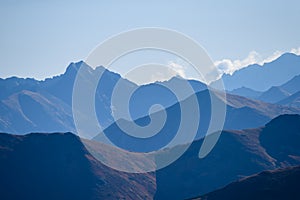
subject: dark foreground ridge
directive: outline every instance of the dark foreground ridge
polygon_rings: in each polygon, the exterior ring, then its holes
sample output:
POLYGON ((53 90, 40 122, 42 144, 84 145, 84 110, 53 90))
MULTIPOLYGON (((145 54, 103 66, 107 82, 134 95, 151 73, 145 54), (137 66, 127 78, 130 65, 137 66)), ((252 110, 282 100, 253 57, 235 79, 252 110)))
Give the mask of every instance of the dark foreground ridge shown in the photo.
MULTIPOLYGON (((156 172, 156 176, 157 190, 155 195, 155 199, 186 199, 203 195, 224 187, 229 184, 242 178, 267 170, 274 170, 280 168, 300 165, 300 115, 282 115, 272 120, 263 127, 259 128, 242 130, 223 131, 217 143, 211 152, 203 159, 198 159, 198 153, 202 143, 202 140, 197 141, 192 144, 188 150, 182 157, 167 167, 156 172)), ((297 184, 300 185, 300 179, 297 184)))
POLYGON ((0 138, 0 199, 6 200, 23 199, 42 199, 46 200, 61 199, 79 200, 98 199, 152 199, 155 191, 155 174, 131 174, 119 172, 105 166, 93 158, 87 151, 78 137, 70 133, 38 134, 36 133, 23 136, 10 135, 1 133, 0 138))
POLYGON ((268 200, 280 200, 284 199, 293 200, 300 199, 300 186, 299 182, 300 178, 300 166, 295 167, 291 167, 270 171, 265 171, 256 175, 251 176, 247 178, 234 182, 223 188, 198 198, 193 199, 196 200, 242 200, 240 199, 247 200, 259 199, 268 200))
MULTIPOLYGON (((34 133, 22 136, 0 133, 0 199, 40 199, 79 199, 180 199, 186 199, 210 193, 231 183, 241 179, 266 170, 272 170, 300 165, 300 115, 283 115, 274 119, 264 126, 260 128, 235 131, 223 131, 214 149, 203 159, 198 159, 198 153, 203 140, 195 141, 184 154, 183 156, 169 166, 154 173, 140 174, 132 174, 120 172, 112 169, 99 162, 88 152, 80 139, 71 133, 58 133, 48 134, 34 133)), ((285 191, 284 181, 289 185, 290 176, 277 176, 273 185, 285 191)), ((183 146, 177 146, 171 149, 167 149, 160 152, 170 154, 183 146)), ((298 187, 300 184, 293 184, 289 188, 298 187)), ((124 157, 124 164, 131 162, 124 157)), ((256 187, 256 183, 252 186, 246 186, 250 189, 256 187)), ((104 148, 103 144, 99 144, 98 148, 104 148)), ((274 189, 269 192, 273 194, 274 189)))

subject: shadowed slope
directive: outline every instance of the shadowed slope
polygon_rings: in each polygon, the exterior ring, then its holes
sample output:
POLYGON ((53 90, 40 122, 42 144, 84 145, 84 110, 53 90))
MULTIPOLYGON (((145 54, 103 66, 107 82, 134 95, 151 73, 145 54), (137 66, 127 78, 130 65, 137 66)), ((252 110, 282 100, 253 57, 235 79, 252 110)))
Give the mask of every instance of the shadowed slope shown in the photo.
POLYGON ((242 200, 240 199, 247 200, 259 199, 268 200, 277 200, 288 199, 293 200, 300 199, 300 180, 300 167, 290 167, 288 168, 281 169, 270 171, 265 171, 256 175, 234 182, 223 188, 198 198, 193 199, 196 200, 242 200))
POLYGON ((105 166, 93 158, 87 151, 78 137, 70 133, 61 134, 57 133, 54 134, 31 134, 23 136, 17 136, 5 134, 0 134, 0 198, 3 199, 63 199, 76 199, 80 200, 85 199, 151 199, 155 189, 155 178, 154 174, 128 174, 113 170, 105 166))

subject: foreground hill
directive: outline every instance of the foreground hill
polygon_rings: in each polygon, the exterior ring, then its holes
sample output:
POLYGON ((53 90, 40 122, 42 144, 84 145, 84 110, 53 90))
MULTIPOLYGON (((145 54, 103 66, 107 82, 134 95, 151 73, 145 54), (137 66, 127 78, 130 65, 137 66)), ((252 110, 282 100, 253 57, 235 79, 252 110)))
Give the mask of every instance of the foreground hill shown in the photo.
POLYGON ((155 179, 155 174, 128 174, 117 171, 105 166, 93 158, 85 148, 78 137, 70 133, 56 133, 54 134, 30 134, 23 136, 18 136, 6 134, 0 134, 0 199, 18 200, 19 199, 30 199, 34 200, 42 199, 46 200, 61 199, 79 200, 86 199, 152 199, 156 188, 155 179))
MULTIPOLYGON (((169 166, 154 173, 140 174, 132 174, 120 172, 105 166, 94 158, 86 149, 82 142, 89 143, 95 152, 99 148, 105 148, 105 158, 109 158, 111 149, 100 143, 96 144, 92 141, 81 140, 76 136, 70 133, 39 134, 35 133, 22 136, 0 133, 0 199, 135 199, 185 199, 203 195, 223 187, 234 181, 263 171, 292 166, 300 165, 300 115, 283 115, 274 119, 265 126, 260 128, 235 131, 223 131, 214 149, 204 159, 199 159, 198 154, 203 140, 195 141, 188 149, 183 156, 169 166)), ((163 154, 170 155, 184 146, 180 145, 173 148, 159 151, 156 156, 163 154)), ((129 161, 123 156, 120 160, 126 165, 129 161)), ((137 169, 141 166, 135 165, 137 169)))
MULTIPOLYGON (((265 170, 269 170, 291 166, 300 165, 300 153, 299 149, 300 143, 300 115, 284 115, 276 118, 270 122, 265 126, 260 128, 237 131, 223 131, 214 149, 203 159, 198 159, 198 153, 203 140, 195 141, 185 154, 178 160, 167 167, 156 172, 157 190, 155 197, 157 199, 185 199, 209 193, 243 177, 258 173, 265 170)), ((163 153, 172 154, 172 149, 163 153)))
POLYGON ((241 200, 239 199, 248 200, 258 199, 269 200, 279 200, 286 199, 293 200, 300 199, 300 167, 298 166, 296 167, 291 167, 270 171, 265 171, 256 175, 251 176, 232 183, 225 187, 198 198, 193 199, 195 200, 241 200))

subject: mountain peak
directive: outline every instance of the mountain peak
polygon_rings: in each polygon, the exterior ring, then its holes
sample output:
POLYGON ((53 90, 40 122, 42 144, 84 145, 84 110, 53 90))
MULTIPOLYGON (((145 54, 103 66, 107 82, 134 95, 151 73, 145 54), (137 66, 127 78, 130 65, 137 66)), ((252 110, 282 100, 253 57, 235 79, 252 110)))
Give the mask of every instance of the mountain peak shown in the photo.
POLYGON ((68 66, 65 72, 65 74, 72 73, 76 72, 77 74, 77 72, 80 68, 81 67, 88 67, 90 68, 90 66, 88 66, 84 61, 81 61, 77 62, 71 62, 68 66))
POLYGON ((290 53, 285 53, 275 60, 271 62, 263 64, 262 66, 256 64, 250 65, 235 72, 231 75, 225 74, 221 77, 227 90, 231 90, 242 87, 246 87, 258 91, 264 91, 268 89, 272 86, 276 86, 281 85, 291 79, 296 75, 300 75, 299 66, 300 60, 300 56, 290 53))

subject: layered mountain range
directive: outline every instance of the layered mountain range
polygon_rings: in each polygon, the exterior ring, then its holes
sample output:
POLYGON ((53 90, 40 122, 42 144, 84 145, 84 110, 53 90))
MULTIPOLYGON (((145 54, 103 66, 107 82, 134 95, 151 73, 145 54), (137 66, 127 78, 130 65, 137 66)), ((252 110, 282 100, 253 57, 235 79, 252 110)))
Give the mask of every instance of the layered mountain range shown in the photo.
POLYGON ((300 56, 290 53, 285 53, 275 60, 271 62, 260 65, 256 64, 248 66, 236 71, 232 74, 226 74, 222 76, 225 86, 228 91, 243 87, 248 88, 252 90, 259 91, 265 91, 269 89, 273 86, 279 86, 283 84, 294 77, 294 76, 299 75, 300 56))
MULTIPOLYGON (((125 91, 133 89, 137 91, 130 100, 130 114, 133 120, 137 120, 140 118, 147 118, 151 104, 157 103, 162 105, 167 110, 172 110, 171 107, 175 107, 179 100, 170 92, 169 87, 183 88, 185 80, 179 77, 175 77, 165 82, 139 86, 121 77, 121 76, 102 67, 98 67, 94 70, 83 62, 71 63, 64 74, 41 81, 14 77, 5 79, 0 79, 0 131, 17 134, 23 134, 33 132, 76 132, 74 124, 72 109, 72 98, 74 82, 79 68, 84 68, 87 73, 86 81, 87 83, 97 76, 103 73, 102 77, 99 82, 95 95, 95 108, 99 124, 103 130, 110 127, 107 131, 111 130, 116 119, 112 114, 112 94, 117 83, 120 84, 125 91)), ((231 92, 227 96, 227 101, 222 100, 227 106, 227 117, 225 123, 225 129, 238 129, 249 128, 263 125, 272 118, 282 114, 292 114, 300 113, 297 107, 299 100, 298 86, 300 80, 300 76, 296 76, 291 80, 287 79, 285 84, 272 88, 258 96, 254 97, 255 95, 251 89, 244 88, 231 92), (247 90, 246 95, 243 91, 247 90)), ((297 62, 299 56, 292 54, 284 54, 284 55, 260 69, 274 72, 265 77, 274 76, 279 70, 291 72, 285 68, 286 61, 289 63, 288 67, 294 68, 298 67, 297 62)), ((202 121, 207 121, 208 115, 205 109, 209 104, 209 96, 206 85, 196 80, 188 80, 195 92, 203 110, 202 121)), ((249 72, 249 76, 256 67, 250 66, 243 70, 249 72)), ((232 79, 242 72, 237 71, 232 77, 232 79)), ((223 79, 226 87, 227 76, 225 74, 223 79)), ((189 95, 179 101, 183 101, 189 98, 189 95)), ((300 72, 294 70, 296 75, 300 72)), ((290 79, 290 74, 285 76, 290 79)), ((179 113, 171 113, 173 116, 179 113)))
MULTIPOLYGON (((259 128, 236 131, 223 131, 216 145, 207 157, 199 160, 198 153, 203 140, 199 140, 193 143, 185 154, 176 161, 167 167, 156 172, 157 190, 155 196, 156 199, 185 199, 208 193, 223 187, 232 182, 260 172, 266 170, 274 170, 274 169, 300 165, 300 115, 283 115, 272 120, 264 126, 259 128)), ((165 153, 171 153, 166 150, 165 153)))
POLYGON ((243 87, 230 91, 229 93, 246 97, 266 102, 291 106, 298 107, 297 104, 292 104, 299 95, 299 91, 300 91, 299 87, 300 83, 300 75, 296 75, 295 77, 283 84, 278 86, 274 86, 270 87, 267 91, 261 92, 255 91, 249 88, 243 87))
MULTIPOLYGON (((1 199, 134 199, 185 199, 209 193, 208 197, 213 196, 210 192, 223 187, 232 182, 238 180, 243 183, 246 177, 264 170, 272 170, 300 165, 300 115, 284 115, 276 118, 260 128, 235 131, 223 131, 219 140, 212 152, 205 158, 199 159, 198 155, 199 149, 203 141, 202 139, 195 141, 188 149, 181 158, 169 166, 153 173, 137 174, 126 173, 114 170, 104 165, 93 157, 83 144, 80 138, 70 133, 59 133, 47 134, 39 133, 23 135, 0 134, 0 192, 1 199)), ((291 182, 283 176, 277 175, 267 179, 267 186, 281 187, 280 182, 287 187, 290 182, 292 187, 299 189, 298 179, 293 178, 291 182)), ((232 195, 233 190, 240 195, 246 195, 240 190, 231 189, 240 186, 228 185, 228 189, 222 190, 216 194, 232 195)), ((173 148, 160 151, 156 155, 169 154, 183 147, 179 145, 173 148)), ((248 185, 246 191, 259 186, 246 181, 248 185)), ((272 188, 268 191, 270 195, 276 195, 275 188, 273 193, 272 188)), ((105 148, 105 144, 98 143, 97 147, 105 148)), ((128 161, 124 157, 124 164, 128 161)))
MULTIPOLYGON (((222 75, 227 92, 214 90, 214 83, 208 86, 196 80, 188 80, 176 77, 164 82, 158 82, 140 86, 123 78, 118 74, 110 71, 101 66, 94 69, 83 62, 71 63, 64 74, 41 81, 14 77, 0 80, 0 173, 0 199, 186 199, 195 197, 201 199, 298 199, 299 181, 294 177, 299 177, 300 153, 300 56, 292 54, 285 54, 275 60, 262 66, 252 65, 242 69, 231 75, 222 75), (102 142, 100 135, 104 133, 111 142, 125 151, 149 152, 159 149, 153 157, 169 156, 183 148, 188 147, 187 151, 177 160, 169 166, 151 173, 136 174, 120 172, 105 165, 95 158, 90 152, 105 152, 106 160, 116 153, 115 148, 102 142), (86 71, 84 83, 88 85, 98 76, 102 74, 95 93, 95 112, 103 132, 90 140, 76 136, 72 107, 74 103, 72 99, 74 84, 79 69, 86 71), (175 135, 181 120, 181 108, 195 106, 190 103, 195 96, 200 110, 200 119, 196 136, 191 145, 180 141, 169 148, 163 148, 175 135), (220 134, 220 138, 211 152, 204 158, 198 158, 199 150, 204 140, 212 115, 212 100, 212 96, 215 103, 225 104, 226 116, 223 129, 207 136, 207 140, 220 134), (128 136, 118 125, 122 124, 129 127, 133 123, 146 127, 154 117, 167 113, 167 120, 157 136, 143 139, 128 136), (123 92, 135 90, 128 105, 131 119, 114 118, 112 101, 114 88, 121 84, 123 92), (193 90, 192 96, 186 95, 179 99, 167 88, 173 87, 183 91, 186 80, 190 84, 193 90), (164 108, 149 114, 150 107, 155 104, 160 104, 164 108)), ((128 164, 131 160, 120 155, 122 164, 128 164)), ((155 165, 156 159, 151 163, 141 163, 155 165)), ((137 169, 142 166, 132 166, 137 169)))
MULTIPOLYGON (((18 134, 22 134, 32 132, 54 132, 59 131, 63 132, 68 131, 75 132, 72 109, 72 98, 74 82, 79 68, 83 68, 89 73, 85 78, 86 84, 101 73, 102 77, 99 81, 95 97, 95 108, 99 122, 103 129, 114 122, 111 109, 111 100, 113 91, 116 84, 120 84, 125 91, 139 88, 139 91, 131 101, 131 107, 135 107, 129 111, 133 119, 149 115, 145 108, 145 104, 150 103, 153 98, 149 98, 149 96, 155 96, 159 97, 160 103, 166 107, 175 104, 178 100, 169 94, 167 87, 170 85, 180 88, 184 80, 180 78, 173 78, 169 81, 157 84, 151 84, 139 87, 135 84, 123 78, 118 74, 109 71, 102 67, 98 67, 94 70, 83 62, 71 63, 68 67, 65 73, 59 76, 47 79, 43 81, 39 81, 32 79, 26 79, 14 77, 6 79, 0 79, 0 87, 1 91, 0 98, 0 131, 18 134)), ((190 84, 196 92, 206 89, 206 85, 197 81, 190 80, 190 84)))
POLYGON ((229 93, 270 103, 277 104, 299 107, 298 103, 300 79, 300 74, 299 70, 300 66, 299 61, 299 56, 293 54, 287 53, 275 60, 270 63, 267 63, 262 66, 256 65, 252 65, 237 71, 231 75, 223 75, 223 80, 226 87, 229 93))

